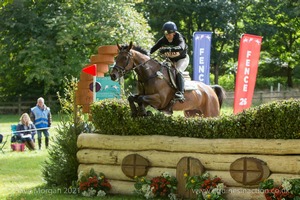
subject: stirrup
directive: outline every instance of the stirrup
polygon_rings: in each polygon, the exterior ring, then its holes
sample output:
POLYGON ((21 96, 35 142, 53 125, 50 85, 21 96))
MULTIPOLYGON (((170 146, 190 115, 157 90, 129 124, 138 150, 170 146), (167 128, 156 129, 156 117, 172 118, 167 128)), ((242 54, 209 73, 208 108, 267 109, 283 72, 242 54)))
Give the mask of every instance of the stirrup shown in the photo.
POLYGON ((178 91, 178 92, 175 93, 175 100, 177 101, 184 102, 185 98, 183 93, 178 91))

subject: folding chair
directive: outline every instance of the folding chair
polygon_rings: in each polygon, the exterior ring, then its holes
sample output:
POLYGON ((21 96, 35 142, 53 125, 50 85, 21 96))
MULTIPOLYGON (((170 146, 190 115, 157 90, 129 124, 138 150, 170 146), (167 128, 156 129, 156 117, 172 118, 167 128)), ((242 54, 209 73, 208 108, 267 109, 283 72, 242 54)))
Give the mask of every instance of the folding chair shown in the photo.
POLYGON ((12 138, 11 141, 12 143, 17 142, 17 137, 18 139, 17 135, 18 137, 17 130, 17 125, 11 125, 11 135, 12 133, 11 138, 12 138))
POLYGON ((22 136, 18 134, 17 129, 17 125, 11 125, 11 147, 13 151, 24 151, 25 144, 24 143, 22 140, 22 136))
POLYGON ((0 134, 0 149, 2 152, 3 153, 4 153, 3 149, 6 143, 7 143, 8 137, 10 135, 7 135, 5 140, 3 140, 3 136, 4 135, 0 134))

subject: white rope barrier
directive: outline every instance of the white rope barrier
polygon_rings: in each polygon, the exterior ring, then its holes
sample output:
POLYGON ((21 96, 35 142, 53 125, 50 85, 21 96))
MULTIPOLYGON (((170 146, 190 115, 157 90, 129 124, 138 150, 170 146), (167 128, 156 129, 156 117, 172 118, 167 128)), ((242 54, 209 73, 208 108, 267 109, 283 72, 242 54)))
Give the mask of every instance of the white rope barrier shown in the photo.
MULTIPOLYGON (((56 128, 59 126, 53 126, 49 127, 41 128, 31 129, 16 131, 12 131, 8 134, 13 134, 21 132, 35 131, 42 130, 47 130, 52 128, 56 128)), ((0 133, 0 134, 5 135, 7 134, 4 133, 0 133)))

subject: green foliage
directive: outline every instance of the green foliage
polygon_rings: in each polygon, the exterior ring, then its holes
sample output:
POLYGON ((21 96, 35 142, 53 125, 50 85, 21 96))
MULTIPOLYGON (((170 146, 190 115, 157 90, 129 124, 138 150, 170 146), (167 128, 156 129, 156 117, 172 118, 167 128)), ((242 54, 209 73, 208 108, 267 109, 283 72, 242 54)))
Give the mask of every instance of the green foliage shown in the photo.
POLYGON ((275 187, 274 180, 272 179, 267 179, 259 183, 259 189, 260 189, 264 190, 264 194, 266 198, 266 199, 275 200, 281 199, 290 200, 299 200, 300 198, 300 179, 283 179, 281 184, 276 186, 275 187))
POLYGON ((137 3, 136 8, 148 19, 156 38, 161 37, 161 27, 164 22, 170 20, 175 22, 178 26, 179 31, 186 36, 191 54, 193 49, 192 42, 192 34, 197 30, 210 31, 212 34, 211 63, 214 71, 218 71, 218 75, 225 75, 229 71, 234 72, 238 58, 238 54, 241 35, 246 33, 263 36, 263 42, 261 51, 261 55, 268 55, 261 57, 260 68, 263 68, 262 77, 272 77, 275 71, 277 76, 288 78, 287 85, 291 87, 292 78, 299 70, 299 58, 300 54, 298 50, 300 44, 299 29, 300 31, 299 12, 299 1, 263 0, 252 0, 234 1, 230 0, 208 1, 174 0, 170 3, 158 0, 145 0, 137 3), (288 64, 289 68, 281 68, 284 63, 288 64))
POLYGON ((91 108, 91 112, 92 116, 93 116, 92 121, 95 127, 101 134, 103 129, 107 134, 115 134, 116 132, 121 133, 125 133, 130 130, 135 129, 135 124, 133 119, 131 118, 130 113, 130 109, 129 109, 127 101, 126 101, 122 99, 119 99, 114 101, 108 100, 104 100, 93 104, 91 108))
POLYGON ((205 174, 199 175, 189 176, 188 174, 184 174, 186 178, 186 186, 185 184, 186 189, 191 190, 197 194, 198 200, 209 200, 207 199, 214 200, 224 200, 226 199, 222 196, 225 192, 225 185, 220 177, 214 176, 216 177, 210 177, 212 176, 208 173, 203 173, 205 174))
POLYGON ((64 105, 61 112, 63 113, 65 117, 61 119, 61 122, 58 127, 57 130, 58 133, 51 143, 53 143, 50 147, 48 151, 49 157, 44 163, 42 172, 43 176, 49 186, 55 186, 68 187, 72 185, 72 182, 77 180, 77 170, 79 164, 76 155, 78 150, 77 145, 77 139, 79 134, 85 131, 86 125, 84 121, 80 112, 76 114, 76 120, 73 113, 77 111, 74 106, 72 110, 71 104, 73 106, 75 88, 76 84, 76 80, 72 79, 70 82, 66 81, 66 92, 64 97, 59 96, 60 103, 64 105), (67 105, 66 102, 70 102, 70 105, 67 105))
POLYGON ((267 179, 259 183, 259 189, 272 189, 274 186, 274 180, 272 179, 267 179))
POLYGON ((89 59, 91 55, 96 54, 99 46, 116 44, 117 40, 120 43, 132 41, 145 47, 149 47, 153 35, 149 34, 150 28, 142 15, 136 12, 133 8, 133 4, 118 0, 114 1, 106 0, 99 1, 87 0, 61 1, 41 0, 37 2, 29 0, 18 0, 6 5, 0 9, 0 33, 1 37, 0 42, 0 78, 0 91, 2 95, 8 98, 15 98, 16 94, 21 94, 25 97, 33 95, 49 94, 54 94, 58 91, 62 91, 63 77, 67 76, 79 77, 82 68, 89 63, 89 59))
POLYGON ((101 171, 98 175, 95 171, 92 167, 89 172, 89 173, 84 174, 82 171, 79 173, 78 180, 73 187, 75 192, 76 191, 83 196, 87 197, 91 197, 96 196, 102 197, 106 195, 109 190, 110 192, 111 187, 112 187, 108 180, 102 172, 101 171))
POLYGON ((235 86, 235 78, 233 74, 229 74, 227 75, 219 76, 219 81, 218 79, 219 83, 218 84, 222 86, 224 89, 228 91, 229 90, 234 90, 235 86))
POLYGON ((134 190, 135 193, 143 198, 148 199, 157 199, 155 198, 162 199, 160 198, 165 199, 175 200, 176 198, 175 193, 177 190, 177 186, 178 182, 176 178, 177 177, 171 176, 168 172, 164 172, 159 176, 154 177, 150 180, 145 177, 134 177, 135 181, 136 181, 134 185, 135 191, 134 190))
POLYGON ((205 138, 254 138, 277 139, 300 139, 299 128, 300 118, 299 114, 300 110, 300 100, 296 100, 292 99, 283 101, 279 101, 261 105, 244 111, 235 115, 229 115, 212 118, 187 118, 180 116, 168 116, 158 112, 152 116, 137 118, 131 118, 129 105, 123 100, 108 99, 94 104, 92 110, 92 120, 98 133, 114 135, 160 135, 205 138))

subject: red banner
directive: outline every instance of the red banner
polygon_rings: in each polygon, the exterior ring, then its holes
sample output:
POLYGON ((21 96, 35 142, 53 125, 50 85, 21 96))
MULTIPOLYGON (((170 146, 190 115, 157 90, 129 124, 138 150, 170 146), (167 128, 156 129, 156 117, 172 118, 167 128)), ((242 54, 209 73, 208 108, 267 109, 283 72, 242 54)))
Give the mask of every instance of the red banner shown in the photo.
POLYGON ((236 78, 234 98, 234 113, 242 112, 241 111, 250 107, 252 103, 252 99, 254 91, 256 80, 258 65, 260 54, 260 50, 261 46, 262 38, 261 36, 252 35, 248 34, 244 34, 240 41, 240 45, 238 61, 237 75, 236 78))

